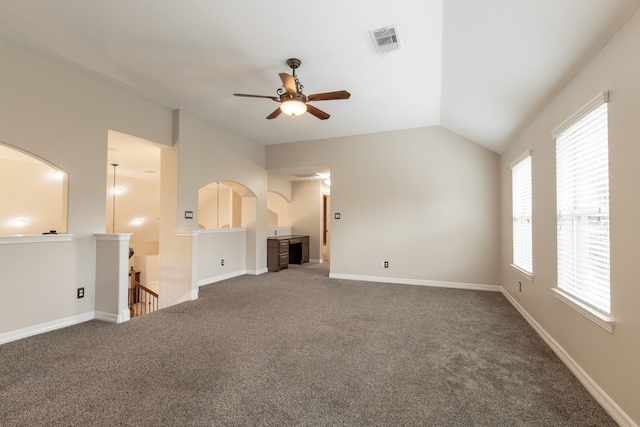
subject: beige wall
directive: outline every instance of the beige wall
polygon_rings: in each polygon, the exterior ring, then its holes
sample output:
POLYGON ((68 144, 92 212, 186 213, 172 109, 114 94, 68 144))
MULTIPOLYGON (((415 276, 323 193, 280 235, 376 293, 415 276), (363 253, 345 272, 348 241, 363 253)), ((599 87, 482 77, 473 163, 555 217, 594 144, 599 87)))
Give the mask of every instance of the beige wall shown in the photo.
POLYGON ((107 83, 95 77, 11 43, 0 39, 0 94, 0 141, 35 155, 68 173, 68 232, 73 234, 73 241, 57 243, 0 245, 0 334, 67 319, 75 320, 91 314, 95 309, 96 252, 94 234, 105 232, 106 204, 105 191, 107 184, 106 172, 108 129, 114 129, 167 145, 171 144, 172 123, 170 110, 107 83), (77 287, 85 287, 85 299, 76 299, 77 287))
POLYGON ((268 211, 267 215, 267 226, 271 227, 284 226, 290 226, 289 213, 289 207, 290 203, 279 193, 272 192, 270 191, 267 196, 267 207, 268 211))
MULTIPOLYGON (((116 182, 118 187, 127 189, 122 193, 115 196, 116 210, 115 233, 131 233, 129 244, 135 251, 135 255, 143 255, 158 254, 159 246, 160 185, 159 180, 142 179, 133 177, 116 175, 116 182), (143 223, 139 225, 132 223, 136 219, 142 219, 143 223)), ((107 177, 106 202, 106 221, 105 230, 111 234, 113 227, 113 174, 109 173, 107 177)))
POLYGON ((640 288, 635 270, 640 256, 639 188, 640 180, 640 119, 640 56, 638 50, 640 39, 640 14, 636 14, 628 23, 535 119, 501 156, 501 230, 502 234, 501 277, 502 285, 517 302, 604 392, 620 406, 636 423, 640 423, 640 313, 640 288), (609 333, 556 299, 551 289, 557 286, 556 239, 555 143, 551 136, 552 130, 604 89, 610 91, 609 114, 609 140, 611 247, 611 279, 612 315, 616 323, 614 333, 609 333), (512 257, 511 192, 510 163, 527 149, 532 149, 533 199, 533 265, 534 281, 530 282, 509 267, 512 257), (518 291, 518 282, 522 282, 522 291, 518 291))
POLYGON ((321 181, 315 180, 309 181, 299 181, 291 183, 291 200, 289 214, 293 234, 305 235, 309 235, 310 240, 309 245, 309 254, 310 262, 315 263, 322 263, 322 228, 323 202, 321 188, 321 181))
POLYGON ((499 284, 498 155, 439 127, 432 127, 317 141, 272 145, 267 147, 267 169, 329 165, 331 170, 331 274, 495 285, 499 284), (390 269, 379 268, 379 260, 389 261, 390 269), (341 220, 333 219, 336 212, 341 213, 341 220))
POLYGON ((256 197, 256 202, 247 202, 248 208, 243 203, 241 211, 243 225, 246 229, 246 270, 250 273, 260 273, 266 271, 266 187, 267 175, 264 166, 264 146, 237 136, 215 125, 182 111, 174 111, 174 150, 162 150, 162 212, 167 221, 161 221, 160 262, 160 293, 166 295, 160 305, 165 306, 194 298, 197 293, 197 274, 191 261, 197 258, 197 242, 189 233, 198 229, 198 190, 209 183, 217 181, 230 181, 245 185, 256 197), (194 211, 194 219, 185 219, 184 211, 194 211))
POLYGON ((0 144, 0 235, 29 234, 40 234, 54 229, 59 233, 65 233, 67 228, 67 176, 53 176, 55 169, 44 163, 22 154, 17 151, 0 144), (24 219, 28 222, 22 227, 16 227, 11 223, 18 218, 24 219), (3 152, 18 157, 24 157, 26 161, 18 159, 2 158, 3 152))

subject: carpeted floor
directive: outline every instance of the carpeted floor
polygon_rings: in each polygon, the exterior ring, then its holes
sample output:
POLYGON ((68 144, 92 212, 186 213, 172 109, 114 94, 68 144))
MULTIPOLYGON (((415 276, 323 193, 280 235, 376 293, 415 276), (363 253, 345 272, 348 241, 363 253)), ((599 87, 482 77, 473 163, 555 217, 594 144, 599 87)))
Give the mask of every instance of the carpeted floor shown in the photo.
POLYGON ((239 277, 200 288, 200 298, 119 325, 92 321, 0 346, 0 426, 496 426, 615 426, 613 421, 501 294, 495 293, 329 279, 327 264, 298 266, 277 273, 239 277))

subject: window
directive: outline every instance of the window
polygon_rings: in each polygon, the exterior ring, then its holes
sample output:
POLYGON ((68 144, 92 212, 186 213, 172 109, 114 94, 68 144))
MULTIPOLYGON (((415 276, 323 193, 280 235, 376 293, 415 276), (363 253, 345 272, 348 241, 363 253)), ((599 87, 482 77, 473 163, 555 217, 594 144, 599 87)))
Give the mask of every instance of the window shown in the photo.
POLYGON ((607 106, 608 96, 605 92, 590 103, 554 131, 556 142, 557 229, 558 291, 578 303, 581 308, 602 318, 607 320, 610 313, 610 262, 609 239, 609 188, 608 165, 608 111, 607 106))
POLYGON ((529 276, 533 273, 532 263, 532 195, 531 152, 527 151, 512 163, 512 204, 513 226, 513 266, 529 276))

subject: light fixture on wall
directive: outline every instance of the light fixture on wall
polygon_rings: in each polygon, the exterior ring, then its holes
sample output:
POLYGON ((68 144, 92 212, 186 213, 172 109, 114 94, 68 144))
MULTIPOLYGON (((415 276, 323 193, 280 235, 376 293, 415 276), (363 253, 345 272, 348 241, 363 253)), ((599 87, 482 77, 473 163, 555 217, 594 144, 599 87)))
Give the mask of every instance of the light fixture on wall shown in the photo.
POLYGON ((21 227, 25 225, 26 225, 27 221, 26 219, 20 218, 21 219, 16 219, 11 222, 11 225, 15 227, 21 227))
POLYGON ((64 176, 64 172, 57 170, 56 171, 52 171, 51 174, 52 178, 57 179, 62 179, 64 176))
POLYGON ((112 233, 115 233, 115 228, 116 206, 116 169, 119 165, 115 163, 112 164, 114 170, 113 171, 113 203, 112 224, 112 233))

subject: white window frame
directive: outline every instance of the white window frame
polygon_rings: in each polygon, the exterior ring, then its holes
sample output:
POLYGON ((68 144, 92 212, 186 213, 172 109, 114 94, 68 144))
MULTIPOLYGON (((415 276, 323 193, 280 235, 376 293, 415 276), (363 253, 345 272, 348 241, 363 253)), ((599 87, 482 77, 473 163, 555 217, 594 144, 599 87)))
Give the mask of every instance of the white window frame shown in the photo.
POLYGON ((553 290, 558 299, 611 333, 614 327, 610 304, 609 196, 608 133, 608 92, 603 92, 553 130, 552 135, 556 143, 557 238, 558 284, 553 290), (597 113, 600 121, 596 123, 597 113))
POLYGON ((512 214, 513 224, 512 231, 513 235, 512 258, 513 262, 511 265, 515 270, 526 277, 529 281, 533 281, 532 219, 532 153, 529 149, 511 163, 512 177, 512 214))

